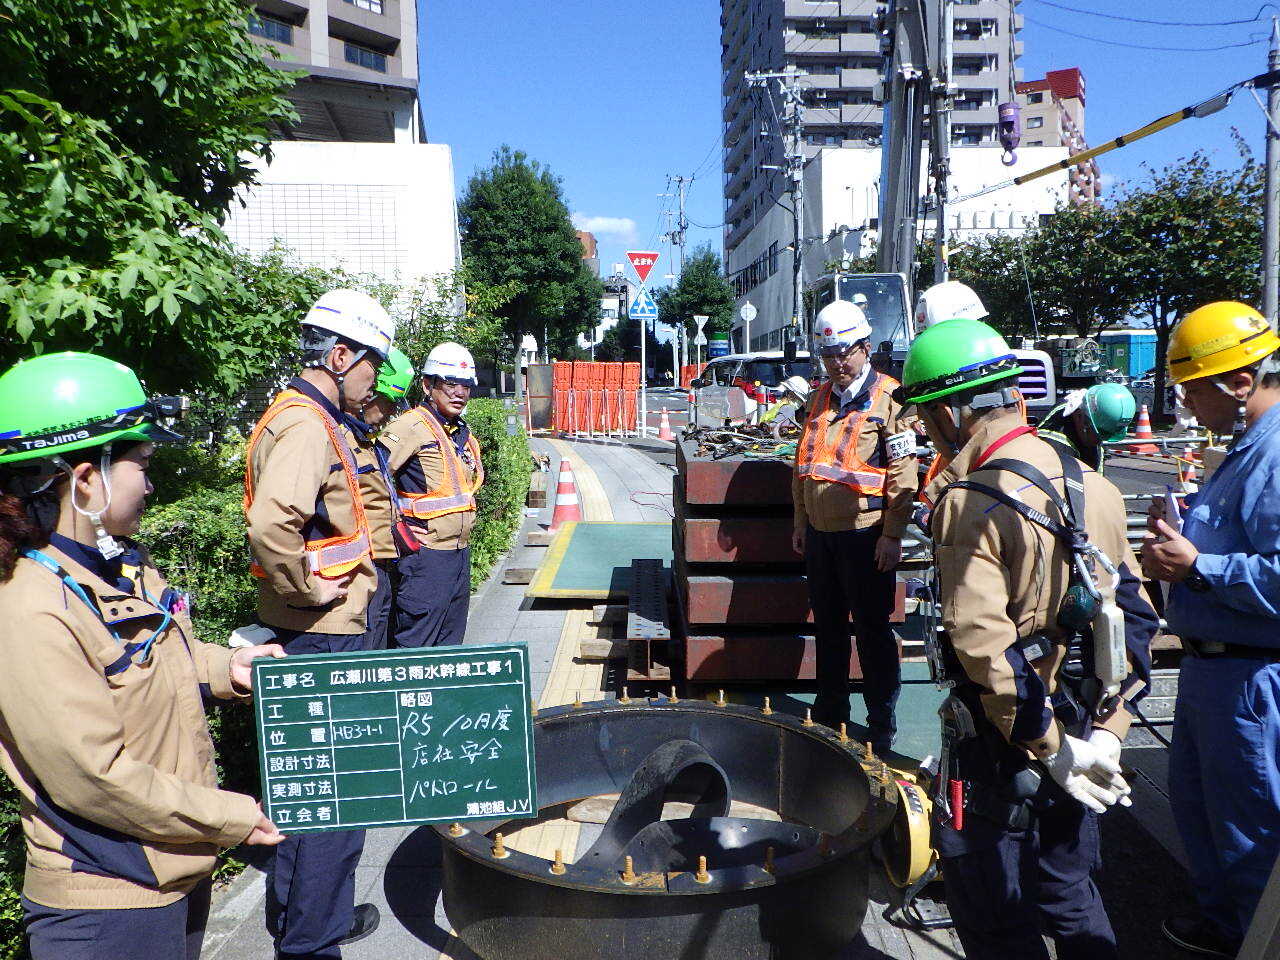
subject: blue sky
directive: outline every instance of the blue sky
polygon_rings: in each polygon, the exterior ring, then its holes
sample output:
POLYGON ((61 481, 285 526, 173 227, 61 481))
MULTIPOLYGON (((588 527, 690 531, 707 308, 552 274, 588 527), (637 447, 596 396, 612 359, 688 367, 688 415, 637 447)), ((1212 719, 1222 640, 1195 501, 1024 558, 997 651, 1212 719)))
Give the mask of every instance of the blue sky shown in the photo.
MULTIPOLYGON (((597 234, 604 271, 628 249, 657 249, 664 252, 651 284, 671 269, 670 248, 657 242, 666 222, 659 215, 667 174, 697 175, 686 206, 691 225, 690 245, 710 242, 719 253, 721 219, 719 5, 708 0, 652 0, 648 3, 621 3, 608 0, 492 0, 484 5, 456 0, 420 0, 422 91, 428 139, 452 146, 459 195, 472 171, 488 162, 495 148, 505 142, 547 164, 562 178, 567 205, 597 234)), ((1062 10, 1060 5, 1132 17, 1199 22, 1253 18, 1262 5, 1265 19, 1280 8, 1254 0, 1052 0, 1024 0, 1019 8, 1026 18, 1021 65, 1028 80, 1048 70, 1079 65, 1087 82, 1086 133, 1091 144, 1100 143, 1265 69, 1269 19, 1231 26, 1191 28, 1131 23, 1062 10), (1132 49, 1114 44, 1193 48, 1197 50, 1255 40, 1252 45, 1212 51, 1132 49)), ((1237 127, 1260 159, 1264 118, 1246 91, 1218 116, 1188 121, 1100 159, 1106 183, 1142 178, 1142 163, 1160 166, 1202 148, 1222 167, 1239 164, 1230 130, 1237 127)))

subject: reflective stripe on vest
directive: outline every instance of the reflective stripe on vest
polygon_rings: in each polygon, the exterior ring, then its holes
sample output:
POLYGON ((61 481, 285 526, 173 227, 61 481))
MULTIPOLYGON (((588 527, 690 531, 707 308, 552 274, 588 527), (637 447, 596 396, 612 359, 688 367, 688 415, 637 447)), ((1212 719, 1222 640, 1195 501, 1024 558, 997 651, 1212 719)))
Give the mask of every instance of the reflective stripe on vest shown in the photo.
MULTIPOLYGON (((352 501, 352 509, 356 530, 348 535, 307 541, 304 547, 311 572, 326 578, 340 577, 357 567, 366 556, 372 556, 370 532, 359 487, 354 456, 340 430, 337 423, 319 403, 298 391, 284 390, 273 402, 259 421, 250 437, 246 454, 244 508, 247 516, 253 501, 253 451, 262 432, 274 417, 288 408, 301 407, 311 410, 321 418, 333 447, 338 456, 352 501)), ((256 562, 251 564, 251 574, 264 578, 265 572, 256 562)))
POLYGON ((889 377, 872 372, 876 379, 872 387, 870 399, 865 410, 852 412, 840 421, 834 443, 828 440, 829 429, 838 411, 831 409, 832 384, 829 380, 820 387, 811 407, 797 452, 797 471, 801 477, 841 483, 863 496, 882 496, 888 469, 874 467, 861 460, 858 454, 858 441, 870 414, 876 407, 882 395, 896 388, 897 382, 889 377))
POLYGON ((439 487, 427 493, 414 493, 396 490, 396 502, 403 515, 414 519, 425 520, 453 513, 476 510, 475 493, 483 483, 484 475, 479 445, 473 432, 468 436, 466 447, 473 460, 475 472, 470 488, 465 487, 462 481, 464 464, 455 447, 453 440, 436 418, 419 407, 414 411, 434 437, 444 462, 443 478, 439 487))

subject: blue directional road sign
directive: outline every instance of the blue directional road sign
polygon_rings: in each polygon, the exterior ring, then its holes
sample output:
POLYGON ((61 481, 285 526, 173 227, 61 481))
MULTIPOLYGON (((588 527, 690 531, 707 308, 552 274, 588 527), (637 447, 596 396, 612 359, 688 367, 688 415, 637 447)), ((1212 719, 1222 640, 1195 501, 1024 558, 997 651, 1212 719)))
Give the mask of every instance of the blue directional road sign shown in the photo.
POLYGON ((655 302, 645 287, 641 287, 629 305, 629 313, 630 317, 643 320, 653 320, 658 318, 658 310, 655 302))

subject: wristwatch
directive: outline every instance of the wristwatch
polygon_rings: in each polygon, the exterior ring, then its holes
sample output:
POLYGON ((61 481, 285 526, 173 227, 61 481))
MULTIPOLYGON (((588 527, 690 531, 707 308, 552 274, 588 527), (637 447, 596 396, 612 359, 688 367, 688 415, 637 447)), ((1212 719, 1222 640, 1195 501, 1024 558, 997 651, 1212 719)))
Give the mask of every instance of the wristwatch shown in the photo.
POLYGON ((1207 592, 1211 589, 1211 585, 1197 568, 1194 561, 1192 566, 1183 582, 1192 592, 1203 593, 1207 592))

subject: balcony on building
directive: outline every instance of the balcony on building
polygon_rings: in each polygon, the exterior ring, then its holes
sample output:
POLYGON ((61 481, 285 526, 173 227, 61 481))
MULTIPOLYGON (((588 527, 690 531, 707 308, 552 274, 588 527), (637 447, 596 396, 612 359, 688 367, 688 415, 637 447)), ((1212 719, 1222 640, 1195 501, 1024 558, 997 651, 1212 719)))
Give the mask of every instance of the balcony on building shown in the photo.
POLYGON ((994 18, 957 18, 954 23, 953 37, 955 41, 961 42, 989 40, 1000 36, 1000 28, 999 21, 994 18))
POLYGON ((787 56, 815 56, 839 54, 841 50, 841 43, 839 31, 830 31, 817 34, 811 34, 792 32, 784 34, 784 51, 787 56))
POLYGON ((400 4, 406 0, 339 0, 328 4, 328 10, 331 27, 336 20, 381 36, 398 40, 400 32, 400 4))
POLYGON ((266 0, 255 5, 248 18, 248 31, 252 39, 273 52, 270 56, 281 61, 300 63, 309 62, 311 58, 310 33, 307 24, 308 10, 305 6, 295 3, 266 0))
POLYGON ((841 89, 849 90, 860 89, 869 89, 875 86, 881 79, 881 74, 877 64, 877 68, 859 67, 841 69, 839 73, 841 89))

